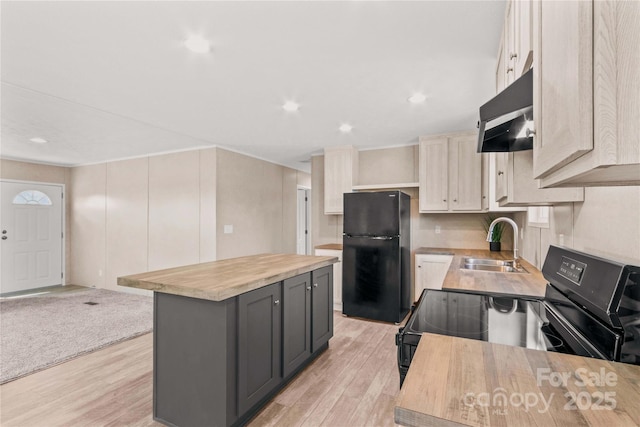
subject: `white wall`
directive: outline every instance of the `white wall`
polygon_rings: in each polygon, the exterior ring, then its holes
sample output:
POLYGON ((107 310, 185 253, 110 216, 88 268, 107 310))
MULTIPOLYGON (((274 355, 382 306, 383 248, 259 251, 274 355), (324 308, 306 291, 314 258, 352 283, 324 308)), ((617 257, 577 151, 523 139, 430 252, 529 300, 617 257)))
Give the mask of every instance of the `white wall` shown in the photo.
POLYGON ((524 249, 521 256, 541 268, 550 244, 564 246, 607 258, 640 265, 640 186, 624 186, 622 187, 599 187, 585 188, 585 201, 554 206, 551 211, 549 229, 526 226, 526 213, 517 214, 516 219, 520 226, 524 226, 524 249))
POLYGON ((148 199, 149 209, 148 221, 149 239, 148 267, 150 271, 167 268, 197 263, 199 259, 200 235, 199 187, 200 181, 199 151, 186 151, 188 152, 149 157, 149 195, 148 199))
POLYGON ((106 253, 105 258, 106 280, 103 286, 114 289, 118 276, 139 273, 148 269, 148 254, 149 174, 149 158, 131 160, 107 163, 106 168, 106 181, 107 185, 106 196, 106 253))
POLYGON ((105 288, 106 254, 106 164, 73 168, 71 172, 72 190, 69 195, 71 208, 69 214, 71 229, 71 257, 70 261, 71 269, 67 283, 105 288))
POLYGON ((296 253, 296 223, 297 185, 306 186, 310 180, 309 174, 226 150, 218 149, 217 218, 217 244, 218 258, 223 259, 247 255, 272 252, 281 253, 296 253), (224 233, 224 225, 233 226, 233 233, 224 233))
POLYGON ((296 192, 298 186, 310 187, 311 181, 309 174, 225 150, 211 148, 72 168, 51 166, 4 160, 0 164, 0 178, 66 184, 67 194, 67 255, 67 283, 136 292, 116 285, 119 276, 188 264, 211 261, 220 258, 266 252, 296 252, 296 192), (234 234, 221 236, 224 224, 234 224, 234 234))

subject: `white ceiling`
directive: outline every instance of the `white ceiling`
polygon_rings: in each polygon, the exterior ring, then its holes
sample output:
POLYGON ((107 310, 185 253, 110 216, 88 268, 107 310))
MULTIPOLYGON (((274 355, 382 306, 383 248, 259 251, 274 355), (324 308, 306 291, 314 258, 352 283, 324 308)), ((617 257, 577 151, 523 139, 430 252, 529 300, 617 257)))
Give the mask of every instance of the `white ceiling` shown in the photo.
POLYGON ((505 6, 505 1, 452 1, 374 2, 359 1, 229 2, 115 2, 1 2, 1 69, 2 157, 62 165, 76 165, 216 145, 308 172, 309 164, 302 162, 328 146, 351 144, 361 149, 416 143, 418 135, 472 129, 476 124, 478 107, 495 93, 495 62, 505 6), (181 42, 192 32, 212 40, 212 52, 203 55, 187 51, 181 42), (406 99, 418 90, 428 95, 423 105, 411 105, 406 99), (282 111, 281 104, 291 98, 302 106, 296 114, 282 111), (337 129, 343 121, 354 125, 352 134, 341 134, 337 129), (47 145, 28 142, 33 137, 46 138, 47 145))

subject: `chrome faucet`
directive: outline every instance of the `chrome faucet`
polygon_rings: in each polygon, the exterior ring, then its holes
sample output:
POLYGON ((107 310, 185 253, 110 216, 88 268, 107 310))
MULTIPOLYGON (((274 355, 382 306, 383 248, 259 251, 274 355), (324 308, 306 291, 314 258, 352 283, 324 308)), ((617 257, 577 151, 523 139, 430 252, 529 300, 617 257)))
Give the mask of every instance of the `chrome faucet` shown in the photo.
POLYGON ((486 240, 491 243, 492 237, 494 227, 496 223, 501 222, 506 222, 510 224, 513 228, 514 241, 513 245, 514 263, 514 268, 520 269, 517 245, 518 239, 518 226, 512 219, 505 217, 499 217, 492 221, 489 227, 487 238, 486 240))

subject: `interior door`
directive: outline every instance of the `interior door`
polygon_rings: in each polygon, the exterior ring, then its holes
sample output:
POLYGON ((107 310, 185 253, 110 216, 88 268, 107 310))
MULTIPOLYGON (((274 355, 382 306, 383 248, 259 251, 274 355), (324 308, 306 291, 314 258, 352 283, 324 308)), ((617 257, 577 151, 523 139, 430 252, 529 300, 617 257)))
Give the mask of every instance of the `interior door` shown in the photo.
POLYGON ((0 264, 1 269, 0 294, 62 284, 63 225, 62 185, 35 184, 31 183, 2 181, 1 186, 2 193, 0 214, 1 232, 0 264))
POLYGON ((309 198, 309 190, 300 188, 298 188, 297 193, 297 254, 306 255, 310 255, 309 222, 309 206, 308 202, 309 198))

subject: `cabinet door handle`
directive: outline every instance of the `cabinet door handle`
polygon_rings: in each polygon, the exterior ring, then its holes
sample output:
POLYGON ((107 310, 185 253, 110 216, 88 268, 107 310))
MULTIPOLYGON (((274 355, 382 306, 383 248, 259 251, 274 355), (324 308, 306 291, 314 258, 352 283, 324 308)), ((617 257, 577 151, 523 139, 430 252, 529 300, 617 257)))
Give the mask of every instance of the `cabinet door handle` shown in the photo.
POLYGON ((511 67, 510 67, 508 68, 507 68, 506 72, 507 74, 514 71, 515 70, 511 67))
POLYGON ((498 171, 498 175, 500 176, 504 174, 504 172, 500 171, 498 171))
POLYGON ((510 59, 512 60, 518 57, 518 54, 516 53, 511 53, 510 55, 510 59))
POLYGON ((448 200, 444 199, 443 198, 443 202, 446 202, 448 200))
POLYGON ((311 286, 309 286, 305 288, 307 289, 305 290, 310 291, 311 290, 311 286))
POLYGON ((457 203, 457 199, 454 199, 453 202, 457 203))
POLYGON ((313 285, 314 288, 317 288, 318 286, 317 282, 316 284, 315 282, 313 285))
POLYGON ((279 305, 280 301, 279 299, 278 299, 274 301, 274 305, 279 305))

